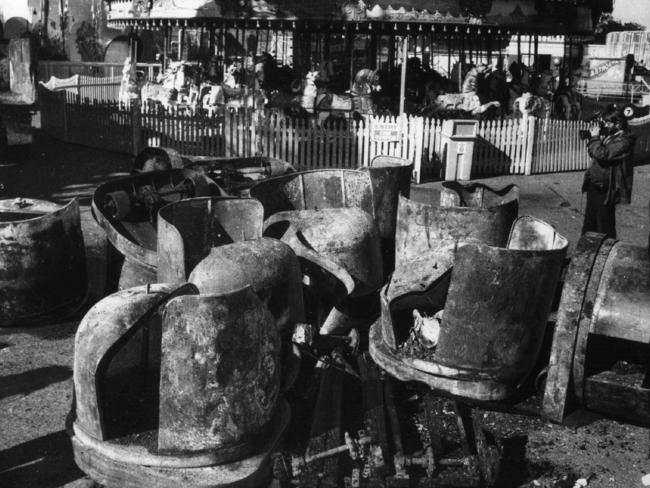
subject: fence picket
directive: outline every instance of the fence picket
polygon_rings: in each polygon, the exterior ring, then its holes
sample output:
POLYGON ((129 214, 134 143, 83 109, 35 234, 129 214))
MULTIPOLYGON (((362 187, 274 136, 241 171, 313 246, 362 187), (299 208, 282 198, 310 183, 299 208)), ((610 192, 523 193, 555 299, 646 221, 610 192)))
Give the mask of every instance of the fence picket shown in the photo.
MULTIPOLYGON (((368 116, 362 121, 349 121, 347 127, 324 127, 313 121, 288 119, 273 115, 253 127, 250 114, 230 113, 214 116, 193 113, 176 107, 165 109, 147 102, 133 108, 121 106, 113 96, 118 88, 113 82, 84 77, 79 89, 53 92, 39 86, 43 130, 67 141, 133 153, 143 143, 172 147, 186 154, 202 154, 216 156, 253 155, 261 148, 265 155, 286 160, 304 169, 331 167, 353 168, 366 165, 377 155, 386 154, 407 158, 414 162, 418 177, 440 170, 439 164, 441 153, 441 120, 409 116, 397 118, 368 116), (373 141, 371 127, 378 122, 401 124, 400 141, 373 141), (139 124, 134 128, 133 109, 139 112, 139 124)), ((522 120, 480 121, 473 165, 473 175, 539 173, 555 171, 574 171, 584 169, 590 165, 585 143, 578 138, 578 131, 587 127, 585 122, 531 119, 527 124, 522 120)), ((644 130, 650 123, 650 117, 635 123, 635 131, 638 135, 637 152, 644 155, 650 152, 650 137, 644 130)))

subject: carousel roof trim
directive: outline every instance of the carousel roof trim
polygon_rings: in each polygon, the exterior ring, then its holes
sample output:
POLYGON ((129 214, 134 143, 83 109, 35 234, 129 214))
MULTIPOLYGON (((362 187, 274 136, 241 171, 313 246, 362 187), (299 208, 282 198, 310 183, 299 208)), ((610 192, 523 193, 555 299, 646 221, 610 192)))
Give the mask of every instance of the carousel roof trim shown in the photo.
MULTIPOLYGON (((483 29, 496 29, 504 34, 548 34, 586 35, 593 34, 590 30, 569 30, 562 22, 542 23, 525 23, 519 7, 514 8, 510 15, 486 16, 487 9, 477 10, 473 14, 461 9, 464 3, 457 0, 447 0, 440 2, 438 6, 446 5, 450 9, 429 11, 426 7, 435 3, 430 0, 392 1, 375 0, 367 4, 362 0, 341 4, 321 0, 317 2, 285 0, 281 8, 277 5, 282 2, 270 3, 264 0, 247 2, 247 7, 241 7, 240 2, 229 0, 105 0, 109 6, 108 22, 112 28, 137 27, 148 29, 174 26, 185 27, 207 27, 226 26, 252 28, 294 29, 298 28, 323 31, 347 31, 351 30, 387 32, 392 30, 401 33, 413 30, 435 32, 459 32, 459 26, 466 27, 466 34, 479 33, 483 29)), ((607 2, 612 0, 544 0, 548 3, 564 3, 579 5, 607 2)), ((486 0, 486 4, 491 5, 491 0, 486 0)))

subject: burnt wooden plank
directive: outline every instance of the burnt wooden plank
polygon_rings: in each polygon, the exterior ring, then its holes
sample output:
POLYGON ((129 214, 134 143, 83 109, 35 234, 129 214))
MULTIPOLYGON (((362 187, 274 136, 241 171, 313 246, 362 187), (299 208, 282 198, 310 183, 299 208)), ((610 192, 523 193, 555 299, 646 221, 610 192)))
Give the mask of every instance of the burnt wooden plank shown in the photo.
MULTIPOLYGON (((385 411, 384 394, 384 382, 380 376, 380 369, 372 359, 367 352, 357 357, 362 384, 363 413, 364 427, 367 433, 372 439, 372 443, 380 446, 384 463, 390 454, 385 411)), ((369 475, 371 486, 375 486, 382 481, 384 475, 383 470, 378 469, 370 471, 369 475)))
POLYGON ((586 359, 587 346, 590 330, 590 326, 594 312, 594 306, 604 268, 613 247, 616 241, 612 239, 608 239, 601 246, 594 262, 582 307, 581 318, 578 324, 577 336, 574 350, 572 371, 573 377, 574 392, 579 402, 583 404, 584 377, 587 358, 586 359))
POLYGON ((584 386, 584 406, 590 410, 612 417, 626 420, 646 426, 650 426, 650 388, 643 386, 645 374, 642 370, 621 375, 611 370, 607 370, 586 378, 584 386))
MULTIPOLYGON (((329 367, 321 372, 320 388, 315 407, 307 450, 306 458, 343 444, 343 433, 341 427, 341 417, 343 394, 343 377, 345 373, 338 369, 329 367)), ((306 466, 304 474, 300 481, 300 486, 311 487, 339 487, 339 456, 333 456, 328 458, 310 463, 306 466)))
POLYGON ((563 420, 567 402, 574 350, 583 303, 583 299, 585 294, 595 257, 606 236, 600 234, 588 233, 581 238, 567 271, 556 323, 543 402, 542 415, 548 419, 559 423, 563 420))

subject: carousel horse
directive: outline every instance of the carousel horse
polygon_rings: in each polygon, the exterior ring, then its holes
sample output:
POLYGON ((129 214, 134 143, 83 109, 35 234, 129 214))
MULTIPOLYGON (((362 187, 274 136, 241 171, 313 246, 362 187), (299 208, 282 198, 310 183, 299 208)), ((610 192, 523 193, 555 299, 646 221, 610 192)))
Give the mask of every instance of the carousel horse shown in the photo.
POLYGON ((488 100, 494 100, 500 102, 502 112, 506 110, 509 104, 509 93, 506 74, 502 69, 495 69, 487 75, 485 79, 485 85, 486 96, 488 100))
POLYGON ((516 114, 517 112, 514 106, 514 102, 525 93, 532 91, 532 72, 525 64, 514 61, 509 67, 509 71, 511 79, 506 84, 508 93, 507 96, 508 103, 507 108, 508 113, 516 114))
POLYGON ((374 115, 376 110, 376 105, 373 100, 382 88, 378 71, 365 68, 357 72, 352 83, 352 87, 347 94, 336 94, 326 90, 320 93, 317 98, 317 109, 321 111, 356 113, 363 115, 374 115))
POLYGON ((513 105, 517 115, 520 114, 522 118, 527 119, 528 116, 531 116, 542 119, 547 119, 550 117, 551 109, 551 103, 544 98, 533 94, 530 92, 525 92, 515 100, 513 105))
POLYGON ((307 73, 303 81, 295 80, 291 83, 292 94, 278 90, 274 90, 269 94, 267 107, 271 113, 292 118, 308 118, 313 114, 316 107, 316 101, 318 97, 318 90, 316 86, 316 81, 319 75, 318 71, 314 70, 307 73))
POLYGON ((482 103, 478 95, 473 92, 468 93, 449 93, 440 95, 427 107, 422 110, 420 114, 425 117, 431 117, 442 116, 446 113, 451 112, 459 116, 476 117, 485 117, 488 111, 497 109, 501 106, 500 102, 496 100, 482 103))
POLYGON ((214 116, 220 109, 225 106, 226 100, 224 88, 219 84, 203 84, 199 96, 201 108, 210 116, 214 116))
POLYGON ((543 70, 540 74, 536 76, 533 85, 533 94, 552 100, 555 89, 555 80, 553 74, 550 70, 543 70))
POLYGON ((247 110, 263 110, 266 106, 269 100, 263 90, 255 90, 241 97, 228 100, 225 104, 225 108, 232 112, 237 112, 247 110))
POLYGON ((124 63, 118 97, 119 104, 127 108, 131 102, 140 100, 140 91, 136 69, 136 63, 132 62, 131 58, 127 57, 124 63))
POLYGON ((180 98, 179 93, 185 89, 184 61, 171 62, 167 70, 159 75, 156 83, 148 81, 144 83, 141 89, 141 97, 142 101, 150 100, 160 102, 166 108, 176 105, 180 98))
POLYGON ((559 85, 553 96, 553 113, 557 118, 567 120, 580 120, 582 113, 582 96, 576 88, 579 79, 579 75, 573 75, 570 81, 561 76, 559 85))
POLYGON ((422 113, 425 116, 439 116, 446 112, 454 112, 471 117, 478 117, 485 118, 488 112, 493 111, 501 107, 501 102, 497 100, 489 100, 485 92, 486 83, 483 78, 487 67, 482 66, 472 68, 467 74, 464 81, 462 93, 453 93, 441 94, 436 97, 422 113))
POLYGON ((241 72, 242 70, 241 63, 235 62, 227 66, 225 70, 224 75, 223 84, 225 89, 235 90, 239 90, 241 87, 241 72))
POLYGON ((308 112, 313 114, 314 112, 317 93, 316 81, 319 76, 319 71, 310 71, 306 76, 304 82, 304 86, 302 91, 301 102, 301 106, 308 112))
POLYGON ((255 77, 257 85, 269 93, 275 91, 283 91, 288 92, 288 89, 296 79, 300 79, 296 72, 290 67, 286 65, 279 67, 275 58, 270 54, 265 52, 259 58, 254 67, 255 77))

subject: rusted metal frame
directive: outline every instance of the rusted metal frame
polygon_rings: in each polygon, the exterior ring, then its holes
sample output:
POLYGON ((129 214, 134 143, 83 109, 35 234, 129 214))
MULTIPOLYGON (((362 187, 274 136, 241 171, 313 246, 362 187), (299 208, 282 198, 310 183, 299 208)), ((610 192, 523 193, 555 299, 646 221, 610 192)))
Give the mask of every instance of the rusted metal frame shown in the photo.
POLYGON ((587 289, 592 268, 598 252, 606 237, 601 234, 588 233, 581 238, 565 275, 564 286, 557 316, 542 407, 542 415, 549 420, 559 422, 563 420, 570 390, 571 373, 580 317, 583 309, 585 293, 587 289))

